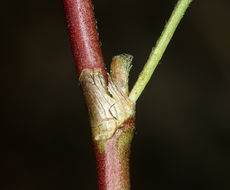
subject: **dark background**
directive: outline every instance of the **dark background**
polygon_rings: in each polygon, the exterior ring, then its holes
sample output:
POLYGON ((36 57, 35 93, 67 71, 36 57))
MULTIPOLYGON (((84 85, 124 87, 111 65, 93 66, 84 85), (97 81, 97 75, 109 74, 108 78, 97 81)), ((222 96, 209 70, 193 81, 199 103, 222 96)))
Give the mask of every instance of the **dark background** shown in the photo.
MULTIPOLYGON (((0 158, 1 162, 1 171, 0 190, 53 190, 96 189, 97 184, 94 157, 91 140, 90 129, 87 118, 87 112, 77 79, 66 28, 61 0, 57 1, 51 0, 1 1, 1 91, 0 95, 1 105, 1 134, 0 138, 1 150, 0 158)), ((224 0, 194 0, 178 29, 161 62, 144 92, 138 101, 136 123, 137 131, 132 148, 131 173, 132 189, 140 190, 145 189, 230 189, 230 120, 229 116, 230 104, 230 67, 229 63, 230 33, 230 1, 224 0)), ((134 55, 133 67, 131 73, 131 86, 133 85, 173 8, 176 0, 164 0, 160 1, 152 0, 94 0, 96 14, 105 62, 108 66, 113 56, 123 53, 128 53, 134 55)))

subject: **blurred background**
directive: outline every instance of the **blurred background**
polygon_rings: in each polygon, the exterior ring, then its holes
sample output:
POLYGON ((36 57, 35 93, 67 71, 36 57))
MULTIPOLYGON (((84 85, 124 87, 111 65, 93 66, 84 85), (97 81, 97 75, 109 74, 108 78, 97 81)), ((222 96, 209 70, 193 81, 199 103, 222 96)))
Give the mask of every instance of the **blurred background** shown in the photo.
MULTIPOLYGON (((61 0, 36 0, 32 1, 26 0, 17 1, 1 1, 1 63, 0 67, 1 89, 0 97, 1 109, 1 129, 0 138, 1 144, 0 169, 1 175, 0 190, 55 190, 96 189, 97 186, 94 155, 92 147, 90 129, 87 117, 87 112, 77 78, 66 27, 63 9, 61 0)), ((230 90, 230 40, 229 36, 230 32, 230 1, 224 0, 194 0, 177 30, 164 56, 144 92, 138 101, 137 107, 136 124, 137 130, 132 148, 131 169, 132 189, 230 189, 230 90)), ((130 86, 132 86, 147 59, 150 52, 160 34, 174 7, 176 0, 157 1, 153 0, 94 0, 96 17, 105 61, 108 67, 113 56, 123 53, 128 53, 134 55, 133 65, 130 78, 130 86)))

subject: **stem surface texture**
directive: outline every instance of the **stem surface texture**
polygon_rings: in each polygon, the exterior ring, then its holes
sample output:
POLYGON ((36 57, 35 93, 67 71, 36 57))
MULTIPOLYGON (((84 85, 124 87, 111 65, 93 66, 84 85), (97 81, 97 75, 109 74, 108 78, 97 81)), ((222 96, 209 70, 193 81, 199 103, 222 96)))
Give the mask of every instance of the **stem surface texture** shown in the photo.
POLYGON ((106 73, 102 54, 99 41, 98 34, 96 28, 96 24, 94 16, 93 8, 91 0, 63 0, 63 2, 66 18, 69 35, 70 40, 73 54, 77 70, 78 75, 79 77, 83 69, 89 68, 100 68, 106 78, 106 73))

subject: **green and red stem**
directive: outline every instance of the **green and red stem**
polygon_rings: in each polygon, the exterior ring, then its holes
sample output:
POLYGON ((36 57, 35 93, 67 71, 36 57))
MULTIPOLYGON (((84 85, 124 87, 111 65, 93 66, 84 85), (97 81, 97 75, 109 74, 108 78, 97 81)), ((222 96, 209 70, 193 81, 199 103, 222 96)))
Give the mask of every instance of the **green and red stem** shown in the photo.
POLYGON ((129 170, 130 152, 131 144, 135 128, 134 125, 134 118, 130 118, 127 122, 125 122, 121 128, 117 130, 114 136, 106 142, 94 142, 97 164, 97 168, 99 188, 101 190, 130 190, 130 177, 129 170))
MULTIPOLYGON (((104 81, 108 81, 100 46, 94 15, 93 8, 91 0, 63 0, 63 2, 66 18, 69 36, 78 76, 81 76, 83 70, 90 70, 99 69, 104 77, 104 81)), ((104 140, 94 140, 95 153, 96 157, 98 180, 99 190, 126 190, 130 189, 129 168, 129 158, 131 142, 134 130, 134 118, 131 117, 119 127, 111 138, 104 140)), ((89 109, 90 105, 92 103, 87 103, 89 109)))
POLYGON ((69 35, 77 71, 79 78, 87 103, 91 123, 93 140, 95 148, 97 167, 99 190, 130 190, 129 167, 129 157, 132 138, 135 129, 134 125, 135 103, 150 79, 166 48, 176 29, 186 10, 191 2, 191 0, 179 0, 173 12, 147 62, 136 83, 128 95, 128 75, 130 68, 130 62, 133 56, 125 55, 118 56, 113 59, 111 66, 111 75, 107 75, 103 59, 97 32, 92 3, 91 0, 63 0, 69 35))

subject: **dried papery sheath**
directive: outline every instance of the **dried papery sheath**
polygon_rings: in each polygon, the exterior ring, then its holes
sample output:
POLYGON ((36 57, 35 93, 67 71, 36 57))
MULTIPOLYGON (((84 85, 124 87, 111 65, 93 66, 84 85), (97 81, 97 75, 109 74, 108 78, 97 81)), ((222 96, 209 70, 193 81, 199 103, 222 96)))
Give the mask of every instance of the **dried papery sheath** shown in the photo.
POLYGON ((102 73, 100 69, 84 69, 81 74, 79 79, 85 96, 89 114, 90 118, 90 121, 92 129, 92 133, 94 140, 98 141, 102 140, 106 140, 112 137, 118 128, 120 128, 125 121, 134 116, 134 105, 129 99, 126 93, 124 93, 122 89, 114 83, 113 79, 112 79, 108 73, 108 84, 107 86, 102 73))

